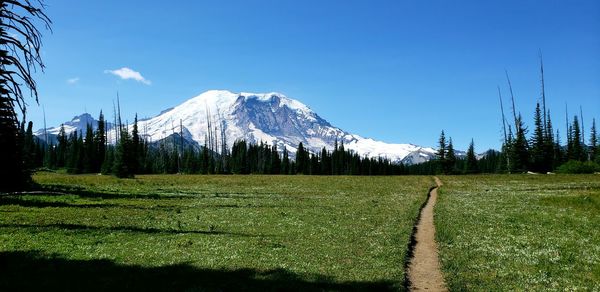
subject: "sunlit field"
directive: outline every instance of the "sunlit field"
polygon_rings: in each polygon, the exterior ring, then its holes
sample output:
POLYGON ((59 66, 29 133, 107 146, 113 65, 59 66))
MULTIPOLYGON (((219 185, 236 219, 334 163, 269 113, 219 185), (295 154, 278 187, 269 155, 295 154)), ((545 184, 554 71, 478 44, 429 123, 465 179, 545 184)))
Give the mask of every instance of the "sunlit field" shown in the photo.
POLYGON ((445 184, 441 189, 435 216, 441 259, 446 280, 451 290, 493 291, 502 290, 600 290, 600 175, 550 175, 544 176, 528 175, 495 175, 491 176, 464 176, 440 177, 445 184))
POLYGON ((39 173, 33 177, 48 193, 22 196, 5 196, 0 198, 0 260, 2 264, 0 275, 0 288, 44 287, 105 290, 116 288, 147 289, 242 289, 248 287, 255 289, 331 289, 335 290, 360 289, 393 290, 402 289, 406 251, 414 221, 432 183, 431 177, 346 177, 282 176, 212 176, 156 175, 120 180, 110 176, 39 173), (39 281, 25 281, 33 276, 39 281))

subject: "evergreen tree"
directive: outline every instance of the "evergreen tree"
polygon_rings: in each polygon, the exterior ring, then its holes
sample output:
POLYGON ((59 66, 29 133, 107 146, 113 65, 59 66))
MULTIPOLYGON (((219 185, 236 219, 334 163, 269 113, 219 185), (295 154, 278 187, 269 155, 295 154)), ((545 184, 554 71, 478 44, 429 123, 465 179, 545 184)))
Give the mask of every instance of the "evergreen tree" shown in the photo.
MULTIPOLYGON (((138 128, 138 118, 136 112, 132 129, 131 138, 131 161, 129 167, 133 173, 139 173, 140 163, 141 159, 141 150, 142 144, 140 140, 138 128)), ((183 143, 179 146, 183 147, 183 143)))
POLYGON ((101 110, 100 112, 98 122, 98 126, 94 136, 94 143, 96 148, 95 155, 95 159, 93 165, 93 171, 96 172, 101 171, 101 168, 105 159, 106 151, 106 143, 107 145, 106 136, 106 132, 104 116, 101 110))
POLYGON ((554 170, 557 166, 558 158, 557 154, 555 150, 555 139, 549 109, 546 116, 547 117, 546 126, 546 130, 545 147, 544 151, 545 155, 545 171, 550 171, 554 170))
POLYGON ((296 173, 307 174, 309 174, 308 170, 307 172, 309 166, 306 163, 309 158, 303 146, 303 142, 300 142, 297 149, 296 156, 296 169, 297 167, 296 173))
POLYGON ((51 21, 43 12, 44 3, 40 1, 35 5, 33 1, 23 0, 13 0, 9 1, 0 1, 0 153, 0 176, 2 180, 0 191, 11 191, 23 189, 31 184, 31 174, 24 162, 30 158, 23 158, 23 137, 26 108, 25 92, 29 91, 31 96, 38 102, 37 86, 32 74, 37 68, 44 69, 44 65, 41 58, 41 33, 35 25, 36 21, 40 21, 42 25, 49 29, 51 21), (21 123, 15 105, 23 116, 23 120, 21 123))
POLYGON ((87 124, 86 131, 85 141, 83 143, 83 173, 90 173, 95 171, 96 152, 97 148, 95 144, 94 138, 94 134, 93 129, 91 124, 87 124))
POLYGON ((584 148, 582 144, 581 132, 579 122, 577 116, 574 116, 573 123, 571 127, 571 132, 570 145, 568 155, 568 160, 586 161, 587 159, 584 148))
POLYGON ((447 174, 451 174, 455 172, 456 164, 457 160, 455 154, 454 148, 453 147, 452 138, 449 138, 449 141, 447 146, 447 150, 445 164, 445 169, 444 173, 447 174))
POLYGON ((207 145, 205 142, 205 144, 202 148, 202 156, 200 169, 202 174, 208 174, 209 172, 209 159, 210 161, 209 148, 208 150, 207 145))
POLYGON ((517 122, 516 129, 516 134, 511 146, 510 153, 511 168, 511 172, 526 172, 528 168, 529 154, 528 143, 526 138, 526 134, 527 130, 523 123, 521 115, 518 115, 516 122, 517 122))
POLYGON ((101 173, 105 175, 112 174, 113 172, 114 159, 115 155, 115 150, 113 146, 109 146, 106 150, 105 157, 101 167, 101 173))
POLYGON ((276 145, 273 145, 271 149, 271 174, 280 174, 281 172, 281 160, 279 155, 278 150, 276 145))
POLYGON ((27 129, 24 135, 23 144, 23 151, 22 149, 24 165, 24 170, 26 174, 32 171, 35 167, 35 150, 36 146, 34 140, 32 128, 33 128, 33 124, 30 120, 28 123, 27 129))
POLYGON ((473 138, 468 148, 465 167, 465 173, 469 174, 478 173, 479 171, 478 161, 477 160, 474 147, 474 143, 473 138))
POLYGON ((46 146, 46 152, 44 158, 44 167, 46 167, 52 169, 56 168, 56 158, 57 160, 56 151, 56 147, 52 142, 46 146))
POLYGON ((127 130, 124 126, 121 130, 120 138, 115 150, 114 160, 113 167, 113 174, 120 178, 131 178, 134 176, 134 172, 131 168, 132 162, 132 141, 127 130))
POLYGON ((290 164, 289 155, 286 147, 284 147, 283 154, 283 156, 281 164, 281 173, 284 174, 290 174, 292 173, 290 164))
POLYGON ((593 119, 592 124, 590 135, 590 147, 589 145, 590 159, 592 161, 596 161, 599 157, 600 159, 600 152, 598 148, 598 132, 597 134, 595 119, 593 119))
POLYGON ((444 131, 442 129, 439 140, 439 146, 438 150, 436 154, 436 160, 441 172, 445 172, 445 165, 447 164, 446 159, 447 147, 445 135, 444 131))
POLYGON ((331 174, 332 167, 331 164, 331 157, 325 147, 323 147, 321 153, 321 171, 320 171, 322 175, 327 175, 331 174))
POLYGON ((566 161, 564 150, 562 144, 561 146, 560 135, 558 128, 556 131, 554 146, 554 166, 556 166, 552 169, 556 169, 556 167, 566 161))
POLYGON ((57 146, 57 156, 56 167, 60 168, 65 166, 66 164, 66 156, 68 144, 68 142, 64 126, 64 124, 61 124, 57 138, 58 145, 57 146))
POLYGON ((530 142, 531 148, 530 154, 531 158, 530 170, 536 172, 540 172, 544 173, 550 170, 547 164, 547 158, 550 153, 546 153, 547 145, 545 139, 546 137, 544 125, 543 126, 542 116, 539 103, 537 103, 535 112, 534 121, 534 131, 533 136, 530 142))
POLYGON ((74 174, 81 173, 83 170, 83 140, 82 136, 83 136, 81 132, 74 131, 69 137, 68 148, 67 163, 66 168, 67 166, 67 172, 74 174))

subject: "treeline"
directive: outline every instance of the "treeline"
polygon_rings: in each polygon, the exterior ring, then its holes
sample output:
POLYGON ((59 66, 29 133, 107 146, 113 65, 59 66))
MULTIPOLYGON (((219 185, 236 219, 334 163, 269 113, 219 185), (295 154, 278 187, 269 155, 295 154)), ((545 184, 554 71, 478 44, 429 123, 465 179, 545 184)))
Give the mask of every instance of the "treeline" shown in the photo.
POLYGON ((579 115, 574 115, 571 120, 565 108, 566 144, 561 143, 559 130, 554 131, 550 110, 546 108, 546 97, 545 92, 543 63, 540 55, 541 99, 535 104, 533 128, 528 138, 529 131, 515 105, 515 99, 508 73, 506 74, 512 105, 512 122, 506 118, 500 87, 498 87, 498 94, 504 137, 501 152, 490 150, 479 161, 475 155, 474 144, 472 140, 465 158, 457 159, 454 152, 451 138, 446 142, 444 130, 440 135, 439 146, 436 159, 425 163, 408 167, 408 172, 412 174, 434 174, 438 173, 451 174, 490 173, 523 173, 527 172, 542 173, 556 172, 567 173, 585 173, 600 172, 600 150, 598 146, 599 137, 594 118, 586 144, 582 107, 579 115))
POLYGON ((397 175, 406 173, 405 165, 393 163, 386 158, 371 158, 363 157, 352 151, 345 149, 343 143, 335 143, 334 149, 330 151, 324 148, 319 153, 310 153, 301 142, 297 147, 295 159, 291 159, 287 148, 280 152, 275 144, 271 146, 264 143, 254 144, 243 140, 235 141, 229 150, 223 137, 220 145, 215 140, 216 134, 207 137, 205 145, 198 147, 191 144, 186 145, 182 131, 151 145, 141 137, 138 128, 136 116, 130 132, 124 126, 117 122, 116 137, 114 145, 107 140, 108 132, 104 117, 101 111, 99 118, 98 127, 95 131, 90 124, 85 131, 73 132, 67 135, 62 125, 55 144, 46 142, 33 136, 31 121, 24 134, 27 166, 32 169, 43 167, 49 169, 64 169, 71 174, 92 173, 113 174, 119 177, 131 177, 135 174, 170 174, 174 173, 197 174, 280 174, 329 175, 397 175))
POLYGON ((478 157, 475 151, 474 141, 472 140, 465 156, 457 156, 453 145, 452 138, 447 139, 443 130, 439 139, 439 147, 437 152, 435 158, 427 162, 406 166, 405 169, 407 174, 418 175, 453 174, 451 175, 464 174, 482 174, 503 173, 501 162, 502 160, 502 152, 490 149, 478 157))

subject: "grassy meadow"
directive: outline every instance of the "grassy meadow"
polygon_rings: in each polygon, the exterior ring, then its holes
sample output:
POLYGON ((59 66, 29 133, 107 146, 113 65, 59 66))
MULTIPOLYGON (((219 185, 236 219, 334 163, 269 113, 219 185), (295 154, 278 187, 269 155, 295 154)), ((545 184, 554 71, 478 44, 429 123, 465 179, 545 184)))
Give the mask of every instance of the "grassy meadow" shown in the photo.
POLYGON ((539 290, 543 291, 562 290, 589 290, 600 291, 600 175, 495 175, 490 176, 456 176, 440 177, 445 185, 441 188, 435 212, 435 219, 441 259, 446 280, 450 290, 489 291, 539 290))
POLYGON ((430 177, 205 176, 185 175, 152 175, 120 180, 109 176, 38 173, 33 177, 47 193, 31 195, 0 197, 0 290, 18 290, 38 288, 68 290, 186 290, 243 289, 250 287, 259 290, 293 289, 298 290, 402 290, 403 267, 413 223, 433 181, 430 177))

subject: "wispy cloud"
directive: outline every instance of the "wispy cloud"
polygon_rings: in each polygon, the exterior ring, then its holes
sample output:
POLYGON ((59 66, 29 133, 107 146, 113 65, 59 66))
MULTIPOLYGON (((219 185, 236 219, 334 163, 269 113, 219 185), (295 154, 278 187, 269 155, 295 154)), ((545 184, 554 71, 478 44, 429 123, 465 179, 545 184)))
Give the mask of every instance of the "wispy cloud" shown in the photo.
POLYGON ((72 85, 73 85, 79 82, 80 78, 78 77, 73 77, 75 78, 70 78, 66 80, 67 84, 72 85))
POLYGON ((142 83, 147 85, 151 85, 151 81, 146 79, 142 76, 140 72, 138 72, 126 67, 124 67, 119 69, 113 70, 105 70, 104 73, 107 73, 112 74, 119 77, 124 80, 131 79, 142 83))

